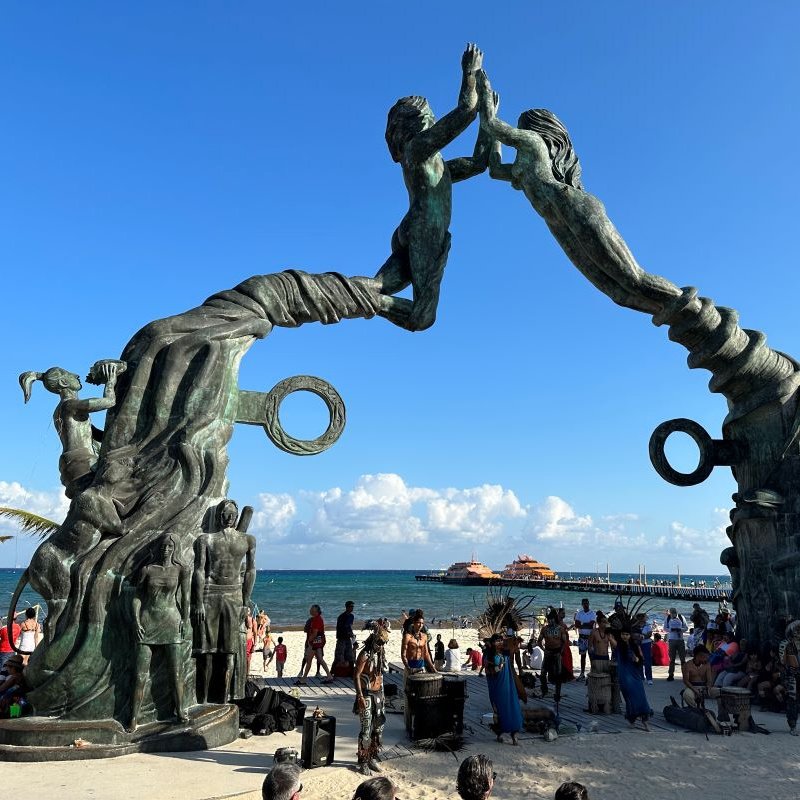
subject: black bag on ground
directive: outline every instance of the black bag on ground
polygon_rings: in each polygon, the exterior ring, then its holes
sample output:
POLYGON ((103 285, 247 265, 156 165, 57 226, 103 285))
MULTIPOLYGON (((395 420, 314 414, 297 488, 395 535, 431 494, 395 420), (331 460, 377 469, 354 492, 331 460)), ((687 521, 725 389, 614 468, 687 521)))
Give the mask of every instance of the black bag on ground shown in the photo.
POLYGON ((302 724, 307 706, 297 699, 283 692, 279 692, 277 696, 278 701, 273 711, 276 722, 277 730, 283 732, 291 730, 302 724))
POLYGON ((675 726, 694 731, 707 734, 712 732, 717 733, 719 732, 713 712, 705 710, 689 707, 682 707, 672 704, 664 707, 663 712, 666 721, 675 726))

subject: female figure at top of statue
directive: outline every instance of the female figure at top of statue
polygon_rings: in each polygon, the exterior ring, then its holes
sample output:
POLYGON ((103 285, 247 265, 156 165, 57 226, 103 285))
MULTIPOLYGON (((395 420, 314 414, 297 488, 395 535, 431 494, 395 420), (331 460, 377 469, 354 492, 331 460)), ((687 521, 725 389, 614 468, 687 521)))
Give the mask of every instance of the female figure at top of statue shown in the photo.
POLYGON ((40 379, 47 390, 59 396, 60 400, 53 414, 54 426, 64 449, 59 461, 60 476, 67 497, 72 498, 91 483, 98 455, 99 443, 103 433, 91 425, 89 414, 111 408, 116 404, 115 388, 117 376, 127 368, 124 362, 107 360, 98 362, 92 367, 87 378, 90 383, 105 384, 103 397, 82 399, 77 396, 82 386, 79 376, 59 367, 53 367, 42 373, 29 371, 21 374, 19 380, 26 404, 30 398, 33 383, 40 379))
POLYGON ((189 721, 184 703, 183 680, 184 665, 179 660, 179 646, 188 630, 190 599, 190 570, 178 560, 178 538, 173 534, 166 534, 156 542, 156 557, 142 569, 133 601, 133 613, 137 646, 136 669, 128 732, 135 731, 149 675, 152 656, 157 651, 165 659, 172 697, 175 720, 180 723, 189 721))
POLYGON ((668 303, 681 295, 681 290, 666 279, 648 273, 641 268, 609 218, 601 201, 584 190, 581 183, 581 169, 567 130, 555 115, 544 109, 532 109, 521 114, 516 129, 497 118, 491 87, 485 73, 481 71, 477 77, 481 126, 497 143, 490 158, 490 177, 510 182, 515 189, 521 189, 535 209, 543 218, 568 257, 589 280, 617 304, 654 315, 668 303), (517 156, 512 166, 500 164, 500 143, 516 148, 517 156))
POLYGON ((435 323, 440 287, 450 245, 449 227, 452 207, 452 184, 483 172, 487 168, 490 145, 487 137, 479 135, 472 158, 443 159, 440 150, 459 136, 477 116, 476 72, 481 68, 483 53, 473 44, 469 44, 462 57, 462 83, 457 107, 437 122, 425 97, 413 96, 401 98, 388 112, 386 139, 392 159, 402 165, 404 181, 409 194, 409 210, 394 233, 391 242, 392 254, 374 278, 383 296, 380 314, 399 326, 412 331, 425 330, 435 323), (391 296, 409 285, 413 286, 413 301, 391 296))

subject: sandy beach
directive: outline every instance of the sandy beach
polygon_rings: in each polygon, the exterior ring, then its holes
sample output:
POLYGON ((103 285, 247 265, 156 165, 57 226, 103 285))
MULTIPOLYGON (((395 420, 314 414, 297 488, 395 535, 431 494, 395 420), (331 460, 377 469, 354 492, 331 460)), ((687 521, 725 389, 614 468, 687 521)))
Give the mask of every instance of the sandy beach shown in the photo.
MULTIPOLYGON (((623 798, 673 799, 699 790, 704 800, 728 800, 732 795, 761 800, 777 800, 800 795, 800 739, 790 736, 783 716, 756 712, 753 716, 770 731, 770 735, 742 733, 728 737, 703 735, 680 730, 655 730, 651 733, 623 728, 620 732, 580 733, 549 743, 531 733, 522 735, 519 747, 497 743, 489 729, 478 725, 467 737, 465 750, 454 755, 406 748, 402 714, 389 713, 384 742, 392 757, 383 763, 385 774, 396 782, 402 800, 456 800, 455 777, 460 759, 478 751, 492 758, 498 776, 493 797, 504 800, 552 798, 555 789, 565 780, 577 780, 589 786, 591 800, 619 800, 623 798)), ((243 800, 260 800, 260 787, 277 747, 301 747, 301 730, 288 733, 238 740, 230 745, 206 752, 140 755, 81 763, 3 764, 0 771, 12 777, 16 785, 36 786, 43 795, 56 794, 61 799, 127 797, 130 791, 153 800, 193 800, 203 798, 239 797, 243 800)), ((352 710, 353 692, 349 681, 338 681, 332 688, 311 677, 308 687, 299 688, 300 696, 312 709, 317 705, 337 719, 336 761, 333 766, 303 772, 303 799, 348 800, 363 777, 355 772, 357 725, 352 710)), ((655 685, 647 688, 650 703, 663 724, 661 710, 680 689, 680 682, 666 682, 666 667, 655 667, 655 685)), ((289 655, 285 676, 294 679, 301 665, 303 633, 299 631, 275 632, 284 636, 289 655)), ((564 688, 565 696, 584 704, 586 686, 575 681, 564 688)), ((456 629, 455 636, 462 650, 478 642, 476 631, 456 629)), ((387 649, 391 661, 399 660, 400 633, 394 629, 387 649)), ((478 703, 484 678, 469 677, 470 701, 478 703)), ((261 675, 261 656, 253 656, 251 673, 261 675)), ((431 630, 447 643, 453 630, 431 630)), ((274 663, 265 677, 275 679, 274 663)), ((332 636, 325 655, 332 656, 332 636)))

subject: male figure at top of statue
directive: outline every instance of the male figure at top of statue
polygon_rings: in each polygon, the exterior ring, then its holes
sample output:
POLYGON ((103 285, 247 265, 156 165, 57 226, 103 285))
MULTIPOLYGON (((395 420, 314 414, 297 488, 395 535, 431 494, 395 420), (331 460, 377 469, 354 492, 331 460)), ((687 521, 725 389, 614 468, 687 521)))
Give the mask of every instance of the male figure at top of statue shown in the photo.
POLYGON ((487 168, 491 142, 487 133, 479 133, 473 156, 444 161, 440 151, 464 131, 477 115, 476 73, 481 68, 483 53, 473 44, 469 44, 462 57, 462 83, 457 107, 437 122, 425 97, 411 96, 402 98, 389 110, 386 133, 386 141, 393 160, 402 165, 404 181, 408 191, 410 208, 391 238, 392 254, 376 275, 375 280, 382 295, 380 314, 396 324, 411 331, 425 330, 435 322, 440 286, 450 246, 449 228, 452 206, 452 183, 477 175, 487 168), (410 284, 413 288, 413 301, 392 296, 410 284))
POLYGON ((243 653, 241 625, 245 618, 255 578, 255 537, 241 530, 247 526, 241 519, 237 528, 238 506, 231 500, 225 500, 219 505, 217 515, 218 532, 200 534, 195 542, 195 567, 193 579, 193 612, 198 652, 205 656, 205 662, 200 702, 206 702, 211 678, 214 653, 226 654, 224 683, 226 700, 232 696, 231 686, 237 654, 243 653), (241 570, 243 558, 245 562, 244 579, 241 570))

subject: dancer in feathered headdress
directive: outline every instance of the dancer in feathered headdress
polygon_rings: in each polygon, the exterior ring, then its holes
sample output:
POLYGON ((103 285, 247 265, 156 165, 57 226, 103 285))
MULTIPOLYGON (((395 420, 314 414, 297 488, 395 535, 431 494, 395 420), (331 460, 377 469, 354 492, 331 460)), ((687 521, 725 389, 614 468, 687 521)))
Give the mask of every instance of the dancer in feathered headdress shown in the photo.
POLYGON ((512 744, 517 744, 517 734, 524 727, 519 701, 527 702, 527 696, 520 675, 522 668, 517 632, 526 626, 533 614, 527 610, 534 600, 534 596, 513 597, 508 589, 490 587, 487 596, 487 608, 478 618, 478 630, 481 638, 488 640, 484 655, 489 695, 496 717, 496 722, 493 726, 498 741, 502 742, 502 733, 511 733, 512 744))
POLYGON ((615 610, 610 619, 610 631, 620 690, 625 701, 625 717, 633 728, 637 720, 641 721, 643 728, 649 730, 647 723, 653 712, 648 702, 644 686, 643 665, 643 655, 640 645, 631 638, 636 617, 644 608, 646 600, 641 597, 631 605, 631 598, 625 606, 620 599, 615 604, 615 610))

